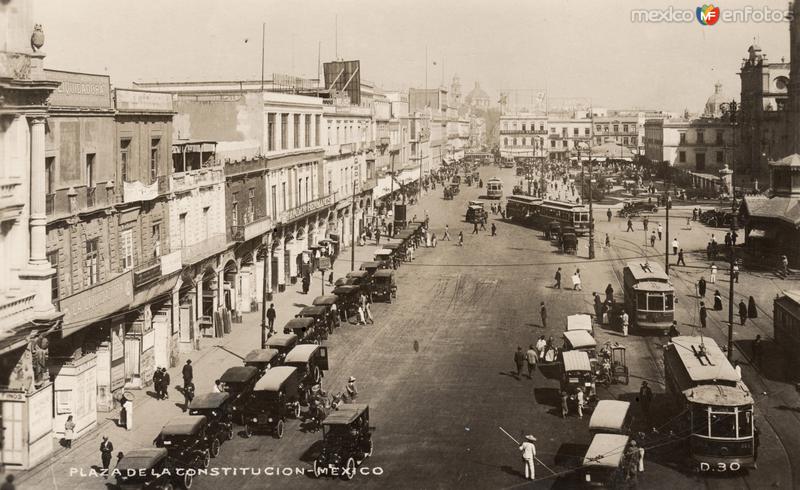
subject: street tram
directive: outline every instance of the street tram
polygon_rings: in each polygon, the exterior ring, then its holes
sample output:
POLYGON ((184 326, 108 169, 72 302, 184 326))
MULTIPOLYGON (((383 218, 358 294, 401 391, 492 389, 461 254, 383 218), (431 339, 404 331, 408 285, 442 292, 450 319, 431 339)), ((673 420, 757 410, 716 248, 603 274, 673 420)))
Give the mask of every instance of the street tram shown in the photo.
MULTIPOLYGON (((749 390, 713 339, 699 336, 677 336, 664 348, 664 369, 666 393, 677 416, 675 422, 678 426, 674 433, 689 436, 688 453, 692 465, 702 472, 726 473, 754 467, 756 460, 756 441, 753 411, 754 401, 749 390)), ((686 446, 681 439, 681 448, 686 446)))
POLYGON ((674 288, 670 282, 669 277, 658 263, 633 261, 626 264, 623 271, 623 280, 625 309, 630 317, 631 325, 643 331, 668 331, 674 319, 674 288))
POLYGON ((486 183, 486 197, 493 199, 498 199, 502 198, 503 194, 503 182, 498 178, 494 177, 489 179, 486 183))
POLYGON ((550 200, 543 200, 539 206, 538 218, 540 227, 544 230, 552 221, 557 221, 564 225, 568 225, 573 226, 577 235, 584 235, 588 234, 589 228, 589 215, 588 206, 581 204, 550 200))
POLYGON ((507 219, 523 224, 535 225, 538 214, 539 205, 542 203, 542 199, 524 195, 512 195, 507 198, 506 209, 506 215, 507 219))

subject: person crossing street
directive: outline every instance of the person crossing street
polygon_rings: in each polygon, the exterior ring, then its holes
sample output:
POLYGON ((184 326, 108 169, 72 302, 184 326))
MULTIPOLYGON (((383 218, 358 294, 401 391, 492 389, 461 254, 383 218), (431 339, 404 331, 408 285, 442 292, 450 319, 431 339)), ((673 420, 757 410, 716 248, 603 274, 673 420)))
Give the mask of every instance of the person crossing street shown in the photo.
POLYGON ((532 444, 538 440, 534 436, 530 435, 525 435, 525 441, 518 447, 522 454, 522 458, 524 463, 524 468, 525 478, 529 480, 535 480, 535 468, 534 461, 536 454, 536 449, 534 444, 532 444))

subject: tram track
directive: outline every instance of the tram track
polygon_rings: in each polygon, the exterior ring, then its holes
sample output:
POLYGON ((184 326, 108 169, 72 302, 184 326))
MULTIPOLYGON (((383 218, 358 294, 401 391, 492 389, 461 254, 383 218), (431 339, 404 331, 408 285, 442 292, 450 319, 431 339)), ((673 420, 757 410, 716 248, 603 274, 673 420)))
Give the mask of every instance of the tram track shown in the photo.
MULTIPOLYGON (((704 486, 710 490, 731 488, 731 484, 736 488, 753 488, 748 480, 749 472, 738 472, 724 477, 715 475, 702 479, 704 486)), ((781 432, 767 416, 767 410, 762 410, 762 419, 769 427, 779 444, 783 454, 787 460, 794 487, 798 488, 799 478, 784 437, 781 432)), ((688 273, 674 269, 673 278, 680 282, 684 289, 690 291, 694 291, 694 282, 686 278, 688 273)), ((657 344, 661 349, 661 344, 652 338, 643 338, 644 342, 651 356, 654 363, 658 364, 654 349, 657 344)), ((618 239, 631 245, 640 252, 643 258, 653 256, 647 254, 642 247, 628 239, 618 239)), ((758 393, 765 392, 766 385, 759 375, 758 379, 760 383, 759 389, 754 391, 758 393)), ((721 324, 713 323, 721 335, 727 335, 721 324)), ((790 411, 792 418, 800 424, 800 416, 795 411, 790 411)), ((750 359, 735 342, 733 347, 738 350, 741 356, 750 359)), ((612 272, 619 282, 621 282, 620 273, 615 268, 612 272)), ((635 252, 636 250, 626 247, 618 247, 629 252, 635 252)), ((771 338, 762 328, 757 326, 758 331, 771 338)), ((693 330, 699 328, 693 325, 693 330)), ((765 315, 771 319, 771 315, 765 315)), ((662 369, 659 373, 664 373, 662 369)))

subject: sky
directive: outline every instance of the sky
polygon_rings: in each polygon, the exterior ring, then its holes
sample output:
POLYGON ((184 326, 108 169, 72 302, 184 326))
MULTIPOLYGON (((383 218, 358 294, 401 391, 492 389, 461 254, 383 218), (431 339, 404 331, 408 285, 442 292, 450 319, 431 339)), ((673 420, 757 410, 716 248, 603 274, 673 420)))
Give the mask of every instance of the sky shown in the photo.
MULTIPOLYGON (((465 93, 478 81, 496 102, 501 91, 544 89, 550 97, 590 98, 594 107, 655 109, 700 112, 716 81, 722 82, 724 95, 739 98, 738 70, 749 46, 756 41, 770 60, 789 59, 789 23, 725 22, 705 26, 693 19, 688 23, 632 23, 631 9, 688 9, 694 12, 698 2, 647 0, 349 0, 35 0, 35 21, 44 25, 47 68, 111 75, 113 85, 124 88, 134 81, 260 80, 262 23, 266 23, 265 74, 286 73, 316 78, 319 60, 360 59, 362 77, 390 90, 424 86, 434 87, 458 73, 465 93)), ((746 7, 786 9, 788 1, 737 0, 718 5, 722 11, 746 7)))

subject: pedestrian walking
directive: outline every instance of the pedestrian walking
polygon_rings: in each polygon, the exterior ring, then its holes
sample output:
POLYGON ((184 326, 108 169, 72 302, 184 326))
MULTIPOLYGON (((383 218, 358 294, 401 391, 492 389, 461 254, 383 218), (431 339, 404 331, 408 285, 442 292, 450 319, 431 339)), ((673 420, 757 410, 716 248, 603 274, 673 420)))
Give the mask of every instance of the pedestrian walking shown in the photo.
POLYGON ((628 311, 623 311, 622 316, 621 314, 622 331, 623 337, 627 337, 628 335, 629 323, 629 316, 627 312, 628 311))
POLYGON ((650 416, 650 409, 653 398, 653 393, 647 382, 648 381, 643 381, 641 385, 639 395, 639 399, 644 414, 649 420, 650 416))
POLYGON ((593 298, 595 317, 597 324, 601 323, 602 308, 603 304, 600 296, 597 292, 593 292, 593 298))
POLYGON ((183 390, 184 399, 184 403, 183 412, 187 411, 195 395, 195 388, 194 384, 190 381, 189 383, 184 383, 183 390))
POLYGON ((104 435, 100 444, 101 462, 103 470, 107 474, 112 457, 112 454, 114 449, 113 445, 106 435, 104 435))
POLYGON ((581 291, 582 290, 581 279, 580 270, 576 268, 576 272, 573 274, 572 278, 573 286, 573 290, 577 291, 581 291))
POLYGON ((714 284, 716 283, 717 271, 718 269, 714 262, 710 267, 711 271, 710 277, 710 281, 713 285, 714 284))
POLYGON ((0 486, 0 490, 15 490, 16 488, 14 484, 14 482, 15 478, 13 474, 8 474, 6 477, 5 482, 1 485, 0 486))
POLYGON ((478 234, 479 230, 478 229, 478 221, 477 221, 473 223, 473 229, 472 234, 478 234))
POLYGON ((371 301, 367 300, 369 301, 366 301, 364 306, 365 320, 371 324, 374 324, 374 319, 371 313, 371 301))
POLYGON ((660 241, 662 240, 662 236, 663 230, 661 223, 658 223, 657 228, 658 240, 660 241))
POLYGON ((446 223, 445 227, 444 234, 442 238, 442 241, 451 241, 451 238, 449 232, 449 227, 446 223))
POLYGON ((458 245, 459 247, 463 247, 464 245, 464 233, 463 231, 459 231, 458 234, 458 245))
POLYGON ((628 218, 627 223, 627 228, 626 232, 633 232, 633 224, 631 218, 628 218))
POLYGON ((522 458, 524 463, 524 468, 525 478, 529 480, 535 480, 535 468, 534 461, 536 454, 536 449, 534 444, 532 444, 538 440, 534 436, 530 435, 525 435, 525 441, 518 447, 522 454, 522 458))
POLYGON ((76 426, 75 422, 73 420, 73 416, 69 415, 65 423, 64 430, 64 445, 66 449, 71 449, 72 445, 75 435, 74 431, 76 426))
POLYGON ((784 278, 788 276, 789 272, 789 264, 788 259, 786 255, 782 255, 781 258, 781 273, 784 278))
POLYGON ((125 397, 122 405, 122 409, 125 415, 124 418, 125 423, 125 427, 127 431, 133 431, 134 427, 133 400, 131 398, 125 397))
POLYGON ((559 267, 556 272, 554 277, 555 281, 555 283, 554 288, 559 289, 561 289, 561 268, 559 267))
POLYGON ((161 385, 162 389, 161 396, 162 399, 169 399, 169 386, 171 381, 170 376, 166 368, 162 367, 162 381, 161 385))
POLYGON ((606 234, 606 248, 610 247, 611 245, 611 237, 607 235, 609 234, 607 232, 606 234))
POLYGON ((756 337, 753 343, 752 349, 753 357, 753 361, 756 366, 760 367, 761 363, 762 353, 763 346, 762 345, 761 335, 759 333, 756 337))
POLYGON ((705 297, 706 291, 707 286, 704 277, 701 277, 699 281, 698 282, 698 292, 700 297, 703 298, 705 297))
POLYGON ((613 214, 610 208, 607 211, 607 216, 608 222, 611 222, 612 216, 613 214))
POLYGON ((540 307, 540 316, 543 328, 547 328, 547 310, 544 302, 541 302, 540 307))
POLYGON ((526 359, 525 353, 522 350, 520 346, 518 346, 517 350, 514 354, 514 361, 517 371, 516 375, 519 379, 526 359))
POLYGON ((623 458, 627 465, 626 472, 626 480, 634 480, 634 486, 638 477, 639 459, 639 449, 635 440, 632 440, 629 447, 626 452, 625 458, 623 458))
POLYGON ((705 305, 703 301, 700 304, 699 319, 700 317, 701 328, 706 328, 707 326, 707 310, 705 305))
POLYGON ((160 399, 160 395, 162 388, 163 374, 160 367, 157 367, 154 372, 152 381, 156 400, 157 399, 160 399))
POLYGON ((268 328, 270 333, 274 333, 274 324, 276 317, 276 311, 273 303, 271 303, 266 313, 268 324, 268 328))
POLYGON ((582 419, 584 406, 585 406, 585 396, 583 390, 579 386, 576 390, 575 398, 576 397, 577 410, 579 418, 582 419))
POLYGON ((381 236, 381 230, 382 229, 378 228, 375 233, 376 242, 376 246, 380 244, 381 236))
POLYGON ((677 252, 679 247, 679 243, 677 239, 678 238, 674 238, 672 242, 673 255, 677 255, 677 252))
POLYGON ((491 228, 491 235, 492 237, 496 236, 496 227, 495 223, 492 223, 491 228))
POLYGON ((482 217, 480 220, 480 229, 484 231, 486 231, 486 217, 482 217))
POLYGON ((751 320, 758 317, 758 313, 756 303, 753 296, 750 296, 748 302, 748 316, 751 320))
POLYGON ((721 295, 719 290, 716 290, 714 294, 714 310, 717 311, 721 311, 723 308, 721 295))
POLYGON ((358 320, 357 324, 360 325, 366 325, 364 307, 360 304, 358 305, 357 306, 357 312, 358 320))
POLYGON ((676 264, 677 265, 681 265, 686 266, 686 264, 684 258, 684 252, 682 248, 681 248, 678 253, 678 258, 676 264))
POLYGON ((739 283, 739 275, 740 269, 738 263, 734 263, 732 270, 733 274, 733 279, 735 283, 739 283))
POLYGON ((562 418, 566 418, 568 416, 569 412, 569 397, 566 391, 562 390, 561 393, 561 406, 562 418))
POLYGON ((655 231, 652 231, 650 237, 650 246, 653 248, 656 240, 656 235, 655 231))
POLYGON ((532 379, 532 373, 534 372, 538 358, 537 359, 537 354, 533 344, 531 344, 526 354, 526 358, 528 370, 528 375, 529 379, 532 379))
POLYGON ((614 294, 614 290, 610 282, 605 290, 605 297, 606 301, 612 304, 614 303, 614 299, 613 294, 614 294))
POLYGON ((182 373, 183 381, 184 386, 192 382, 193 380, 193 370, 192 363, 191 359, 188 359, 182 369, 182 373))
POLYGON ((747 306, 744 301, 743 299, 739 301, 738 310, 739 308, 740 325, 744 326, 747 318, 748 316, 748 311, 747 306))
POLYGON ((644 231, 648 231, 649 219, 646 217, 644 217, 642 221, 644 231))

